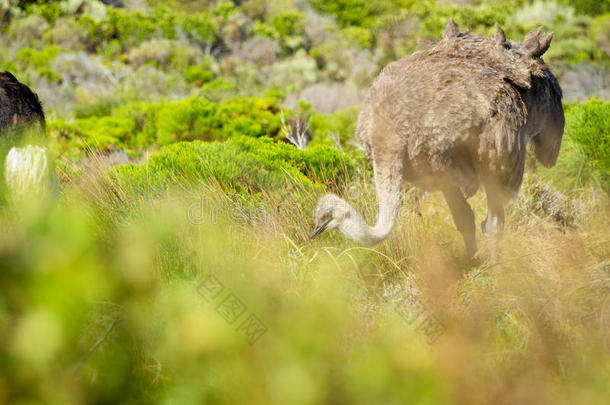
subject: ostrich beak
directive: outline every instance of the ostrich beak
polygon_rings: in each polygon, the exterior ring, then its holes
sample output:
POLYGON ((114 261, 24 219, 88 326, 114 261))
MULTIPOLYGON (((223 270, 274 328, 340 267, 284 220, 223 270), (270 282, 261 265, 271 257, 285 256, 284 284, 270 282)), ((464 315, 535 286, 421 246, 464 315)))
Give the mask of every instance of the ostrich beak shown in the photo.
POLYGON ((315 225, 313 231, 309 234, 309 238, 312 239, 319 235, 320 234, 325 230, 331 219, 329 217, 329 219, 321 223, 315 225))

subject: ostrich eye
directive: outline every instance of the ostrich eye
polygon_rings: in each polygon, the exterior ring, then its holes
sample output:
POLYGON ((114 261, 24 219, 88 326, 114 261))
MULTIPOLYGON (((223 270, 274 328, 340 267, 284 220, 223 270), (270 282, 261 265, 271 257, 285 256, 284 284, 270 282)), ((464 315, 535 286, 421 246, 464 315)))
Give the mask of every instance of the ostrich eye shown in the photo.
POLYGON ((512 49, 511 48, 511 44, 509 42, 505 42, 504 44, 504 48, 508 50, 512 49))

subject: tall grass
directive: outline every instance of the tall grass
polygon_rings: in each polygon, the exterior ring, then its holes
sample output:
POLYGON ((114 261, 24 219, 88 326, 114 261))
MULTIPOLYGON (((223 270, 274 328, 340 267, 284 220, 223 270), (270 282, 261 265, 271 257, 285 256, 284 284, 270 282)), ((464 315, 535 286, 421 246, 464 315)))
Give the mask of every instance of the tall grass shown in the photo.
MULTIPOLYGON (((462 259, 463 244, 439 195, 407 191, 398 224, 388 241, 373 249, 358 248, 334 232, 311 242, 307 238, 317 197, 297 188, 290 194, 268 191, 252 202, 247 195, 227 194, 221 185, 210 183, 182 191, 173 190, 155 198, 134 198, 134 192, 112 185, 104 170, 66 186, 57 201, 38 200, 27 207, 7 204, 0 210, 0 341, 0 402, 89 403, 158 403, 351 404, 605 403, 608 392, 608 260, 610 253, 609 201, 604 193, 584 196, 578 220, 568 226, 544 210, 533 213, 526 201, 542 189, 525 185, 522 199, 510 207, 496 262, 489 261, 485 241, 480 237, 479 266, 472 266, 462 259), (262 324, 257 334, 241 324, 252 315, 262 324), (242 315, 233 322, 229 304, 242 315)), ((366 177, 338 190, 372 222, 376 214, 374 190, 366 177)), ((478 220, 484 218, 484 199, 478 195, 473 201, 478 220)))

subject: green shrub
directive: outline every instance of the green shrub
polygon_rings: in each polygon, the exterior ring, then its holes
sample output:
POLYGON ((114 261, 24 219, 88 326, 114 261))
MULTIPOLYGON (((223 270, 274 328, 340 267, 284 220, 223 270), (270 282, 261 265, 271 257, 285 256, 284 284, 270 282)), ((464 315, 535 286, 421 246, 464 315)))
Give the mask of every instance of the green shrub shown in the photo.
POLYGON ((273 18, 273 25, 275 29, 278 33, 280 37, 284 37, 294 35, 302 35, 304 31, 304 15, 297 11, 288 10, 282 12, 273 18))
POLYGON ((322 0, 309 0, 314 8, 325 13, 335 15, 340 26, 344 27, 351 26, 360 26, 366 28, 371 28, 374 24, 376 18, 382 15, 394 12, 402 6, 410 5, 414 1, 404 0, 375 0, 371 1, 363 0, 339 0, 331 2, 322 0))
POLYGON ((80 154, 82 150, 87 148, 86 141, 83 133, 73 124, 68 123, 62 120, 47 121, 47 132, 54 142, 50 142, 50 146, 55 149, 58 155, 66 156, 66 157, 80 154))
MULTIPOLYGON (((417 1, 409 0, 376 0, 372 1, 354 0, 341 0, 332 2, 309 0, 313 7, 322 12, 336 16, 339 26, 345 29, 339 33, 344 38, 356 42, 365 47, 375 38, 380 49, 378 63, 382 66, 387 63, 415 50, 417 45, 417 39, 423 37, 439 39, 448 20, 451 16, 465 29, 471 29, 476 32, 486 32, 494 26, 496 22, 502 24, 522 0, 514 0, 503 2, 480 2, 476 5, 458 5, 451 2, 438 2, 434 0, 417 1)), ((318 45, 318 52, 326 45, 318 45)), ((319 54, 315 58, 320 61, 319 54)))
POLYGON ((599 99, 594 98, 571 109, 566 120, 565 136, 579 146, 594 169, 600 173, 605 188, 610 191, 610 102, 604 102, 599 99))
POLYGON ((610 57, 610 13, 603 15, 596 18, 591 30, 593 38, 604 53, 608 57, 610 57))
POLYGON ((62 48, 58 46, 48 46, 42 50, 38 50, 29 48, 24 48, 20 49, 16 56, 16 61, 25 65, 29 65, 38 68, 49 67, 50 62, 62 51, 62 48))
POLYGON ((354 135, 360 108, 356 107, 350 107, 344 110, 338 110, 331 114, 317 114, 313 115, 310 126, 313 137, 312 144, 324 144, 337 147, 337 141, 342 149, 352 151, 355 147, 354 143, 349 141, 355 141, 354 135))
POLYGON ((373 35, 370 30, 360 27, 348 27, 341 30, 339 34, 344 39, 351 43, 354 43, 358 46, 362 48, 367 48, 372 46, 373 42, 373 35))
POLYGON ((340 0, 331 2, 319 0, 309 0, 315 8, 328 14, 335 15, 340 26, 345 27, 352 26, 381 29, 385 28, 378 25, 379 21, 386 19, 397 22, 408 14, 417 16, 423 24, 422 29, 424 34, 433 37, 438 37, 446 24, 449 17, 453 16, 457 21, 470 28, 474 28, 482 26, 492 26, 496 22, 503 22, 514 7, 521 2, 517 0, 501 2, 482 3, 476 6, 466 6, 442 3, 432 0, 421 1, 405 0, 375 0, 371 1, 361 0, 340 0))
POLYGON ((210 81, 214 76, 214 75, 205 64, 200 64, 198 65, 190 66, 185 69, 184 75, 186 79, 189 83, 194 84, 200 86, 210 81))
POLYGON ((139 102, 128 103, 118 107, 113 105, 114 101, 109 100, 107 106, 102 99, 99 106, 93 104, 90 111, 85 110, 82 114, 83 118, 78 118, 72 123, 67 123, 61 120, 48 121, 49 134, 57 140, 63 153, 68 154, 77 154, 84 150, 90 149, 104 150, 110 147, 122 148, 131 153, 135 153, 149 147, 154 146, 156 138, 156 119, 162 104, 157 103, 139 102))
POLYGON ((62 129, 62 138, 67 142, 74 140, 76 148, 84 145, 103 150, 112 145, 126 150, 132 153, 138 153, 150 147, 183 141, 200 140, 209 141, 222 140, 241 135, 252 137, 268 136, 275 138, 282 137, 279 113, 280 109, 275 98, 234 98, 224 102, 216 103, 200 97, 193 97, 177 101, 156 103, 144 102, 131 102, 118 107, 110 105, 91 106, 93 112, 78 112, 85 118, 77 118, 74 123, 68 127, 59 120, 57 129, 62 129))
POLYGON ((198 141, 187 143, 179 143, 165 147, 151 156, 146 164, 140 165, 129 164, 116 167, 112 173, 117 187, 128 192, 158 193, 173 186, 192 186, 200 182, 217 182, 223 189, 241 192, 259 192, 265 190, 282 190, 289 184, 297 184, 310 190, 317 184, 338 184, 344 182, 349 174, 355 171, 353 161, 331 148, 320 146, 302 151, 286 143, 277 143, 266 137, 255 139, 242 136, 236 136, 223 143, 216 142, 206 143, 198 141))
POLYGON ((36 14, 41 16, 45 18, 49 23, 53 24, 57 19, 66 15, 66 12, 62 8, 59 2, 38 2, 35 4, 29 5, 26 9, 28 14, 36 14))
POLYGON ((212 10, 212 14, 219 17, 223 19, 228 19, 234 16, 236 12, 236 7, 234 3, 229 1, 219 1, 212 10))
POLYGON ((98 117, 90 119, 79 120, 78 125, 79 129, 90 135, 93 142, 93 146, 99 146, 105 148, 111 145, 116 146, 126 144, 131 136, 135 134, 136 126, 135 121, 126 117, 114 116, 107 116, 103 117, 98 117))
POLYGON ((57 46, 48 46, 40 50, 25 47, 20 49, 12 60, 5 60, 2 64, 2 69, 11 71, 16 73, 19 72, 19 78, 27 83, 31 78, 31 73, 49 80, 57 82, 61 80, 61 75, 51 69, 51 63, 64 48, 57 46))
POLYGON ((610 0, 561 0, 561 2, 566 3, 574 7, 576 11, 581 14, 596 15, 606 13, 610 13, 610 0))
POLYGON ((157 5, 150 14, 145 15, 137 11, 128 11, 111 7, 107 7, 108 18, 98 21, 86 15, 81 16, 78 20, 78 24, 88 30, 88 36, 87 40, 91 48, 110 46, 117 43, 123 51, 141 42, 159 37, 160 33, 165 39, 178 40, 179 31, 184 32, 188 38, 197 43, 202 44, 214 43, 217 37, 215 25, 206 13, 188 13, 174 9, 166 5, 157 5))
POLYGON ((252 34, 255 36, 260 36, 272 38, 274 39, 279 37, 279 34, 275 27, 259 20, 255 20, 252 27, 252 34))
POLYGON ((57 139, 62 154, 78 154, 83 150, 104 150, 115 147, 120 147, 131 150, 124 146, 133 138, 135 138, 136 130, 135 121, 129 119, 124 117, 112 116, 106 116, 102 117, 93 117, 82 119, 78 119, 72 124, 60 120, 50 122, 48 126, 48 130, 51 136, 57 139))
POLYGON ((566 125, 561 149, 556 168, 543 169, 543 173, 551 177, 558 186, 568 189, 573 188, 579 188, 591 183, 596 184, 608 191, 610 190, 610 102, 606 102, 593 98, 584 103, 572 105, 566 114, 566 125))
POLYGON ((304 16, 301 12, 289 10, 290 11, 284 11, 273 18, 273 26, 278 34, 282 48, 287 52, 292 52, 305 45, 304 36, 304 16))
POLYGON ((164 69, 172 68, 175 70, 181 71, 193 65, 202 60, 203 55, 199 48, 186 43, 174 40, 160 39, 154 39, 144 42, 130 50, 124 59, 134 66, 138 67, 145 64, 149 64, 164 69))
POLYGON ((224 103, 216 104, 202 98, 193 98, 166 104, 159 113, 157 128, 157 140, 160 145, 166 145, 177 141, 192 140, 196 139, 209 141, 214 140, 222 140, 239 135, 258 137, 265 135, 272 136, 278 136, 280 127, 280 119, 273 111, 277 112, 277 108, 271 100, 240 98, 230 100, 224 103))
POLYGON ((200 89, 200 95, 205 98, 215 102, 219 102, 228 98, 233 97, 238 93, 236 86, 230 81, 224 78, 218 78, 213 79, 209 82, 202 85, 200 89))
POLYGON ((42 41, 45 43, 59 45, 63 46, 74 51, 84 50, 86 47, 86 40, 88 33, 86 29, 81 26, 79 26, 75 20, 71 18, 60 18, 51 27, 42 34, 42 41))
POLYGON ((195 14, 185 15, 181 16, 182 21, 180 25, 189 38, 193 41, 201 45, 214 43, 217 39, 218 35, 218 28, 209 17, 206 13, 196 13, 195 14))
MULTIPOLYGON (((563 21, 555 25, 552 29, 555 33, 555 36, 558 40, 554 42, 545 55, 545 60, 553 64, 577 64, 583 61, 590 61, 601 60, 607 57, 597 43, 591 28, 591 19, 588 17, 577 17, 567 21, 563 21)), ((535 28, 534 24, 523 28, 524 32, 535 28)))
POLYGON ((446 4, 441 5, 431 1, 418 2, 412 11, 422 23, 420 30, 421 35, 431 38, 440 38, 443 30, 451 16, 464 29, 468 28, 477 31, 486 31, 488 27, 493 27, 496 22, 502 25, 505 21, 507 17, 512 11, 514 3, 508 2, 501 2, 490 4, 483 3, 477 6, 462 6, 446 4))
POLYGON ((89 47, 94 49, 98 46, 107 44, 113 41, 119 43, 123 49, 150 38, 158 28, 151 19, 138 12, 129 13, 123 10, 117 10, 110 7, 107 19, 97 22, 88 16, 82 16, 77 21, 78 25, 86 29, 88 33, 86 41, 89 45, 89 47))
MULTIPOLYGON (((279 140, 284 138, 280 115, 281 108, 278 104, 282 93, 270 90, 265 98, 251 98, 239 97, 216 103, 204 98, 196 97, 170 102, 151 103, 147 102, 130 102, 119 106, 117 100, 112 98, 104 98, 82 106, 74 112, 77 118, 72 125, 59 120, 50 122, 50 129, 61 142, 65 150, 89 148, 104 150, 111 145, 138 154, 148 148, 167 145, 178 142, 198 140, 207 141, 223 141, 234 137, 245 136, 254 138, 267 137, 279 140)), ((331 146, 351 153, 356 150, 353 138, 359 109, 354 107, 328 115, 313 114, 310 124, 310 132, 313 138, 312 146, 331 146)), ((307 106, 301 106, 302 114, 310 116, 311 112, 307 106)), ((295 113, 288 110, 283 112, 289 119, 295 113)))
POLYGON ((214 119, 216 111, 216 105, 210 101, 200 98, 187 99, 165 104, 160 110, 157 119, 157 140, 162 145, 166 145, 178 141, 184 141, 198 139, 206 140, 207 141, 222 138, 212 130, 221 126, 221 122, 214 119))
POLYGON ((119 98, 113 97, 102 97, 76 104, 75 104, 72 110, 76 119, 80 119, 84 118, 104 116, 111 115, 113 109, 119 106, 121 101, 119 98))

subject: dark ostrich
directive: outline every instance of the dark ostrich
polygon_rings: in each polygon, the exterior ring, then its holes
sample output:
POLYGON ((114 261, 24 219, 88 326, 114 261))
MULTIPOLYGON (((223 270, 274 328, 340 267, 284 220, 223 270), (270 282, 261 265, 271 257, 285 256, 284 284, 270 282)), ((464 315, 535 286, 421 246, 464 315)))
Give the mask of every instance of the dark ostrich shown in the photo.
POLYGON ((24 134, 35 135, 45 134, 45 117, 40 101, 35 93, 27 86, 21 83, 10 72, 2 72, 0 76, 0 137, 2 150, 6 146, 11 147, 7 154, 0 153, 0 165, 3 169, 4 175, 2 179, 11 195, 15 198, 20 198, 24 196, 39 196, 45 190, 52 190, 56 183, 53 175, 52 166, 45 146, 40 145, 37 140, 22 137, 24 134), (21 146, 24 142, 28 144, 21 146), (34 144, 29 144, 33 140, 34 144))
POLYGON ((39 99, 35 93, 27 86, 19 82, 14 75, 6 71, 0 74, 0 134, 10 129, 21 129, 33 125, 39 125, 40 131, 45 132, 45 119, 43 109, 39 99))

